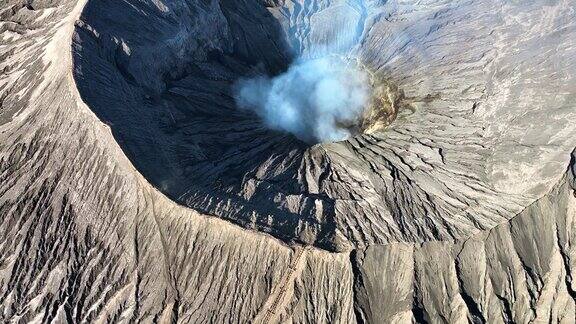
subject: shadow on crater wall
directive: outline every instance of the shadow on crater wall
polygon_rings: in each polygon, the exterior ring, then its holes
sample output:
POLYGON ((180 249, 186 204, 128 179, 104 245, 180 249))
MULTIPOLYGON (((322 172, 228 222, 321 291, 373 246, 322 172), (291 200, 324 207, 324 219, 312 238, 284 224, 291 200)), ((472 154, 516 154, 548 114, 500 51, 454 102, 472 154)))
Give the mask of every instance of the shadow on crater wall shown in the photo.
POLYGON ((300 181, 306 172, 305 165, 312 159, 321 164, 326 162, 321 149, 308 150, 309 146, 290 135, 265 129, 256 116, 236 109, 231 93, 231 85, 238 77, 260 73, 275 74, 285 70, 290 61, 289 49, 284 43, 279 23, 258 0, 204 2, 198 5, 205 13, 183 2, 175 2, 168 8, 160 8, 147 1, 107 1, 107 9, 102 11, 100 2, 89 2, 78 24, 74 44, 75 78, 83 99, 102 121, 110 126, 117 141, 133 164, 149 181, 174 200, 205 213, 225 218, 247 227, 266 231, 285 240, 312 243, 332 249, 334 225, 326 221, 326 215, 333 213, 333 201, 325 195, 310 193, 309 188, 300 181), (292 205, 289 199, 299 199, 292 205))

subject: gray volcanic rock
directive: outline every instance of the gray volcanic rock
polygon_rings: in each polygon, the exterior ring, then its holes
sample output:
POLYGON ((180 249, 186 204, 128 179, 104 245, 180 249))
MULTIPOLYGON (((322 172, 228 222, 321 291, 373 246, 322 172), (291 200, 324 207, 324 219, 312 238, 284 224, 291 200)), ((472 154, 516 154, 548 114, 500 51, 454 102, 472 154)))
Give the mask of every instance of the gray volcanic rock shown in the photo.
POLYGON ((575 30, 565 3, 552 7, 539 4, 505 4, 489 2, 417 5, 410 3, 287 1, 267 9, 255 0, 198 3, 196 11, 177 2, 157 4, 118 2, 104 11, 99 3, 87 3, 74 37, 75 78, 84 101, 110 128, 134 165, 159 189, 181 204, 284 239, 338 251, 373 244, 459 239, 493 227, 510 218, 550 190, 565 170, 570 150, 576 145, 570 123, 576 116, 570 99, 574 98, 574 51, 569 50, 575 30), (339 143, 310 146, 286 134, 264 129, 257 117, 236 108, 230 88, 236 79, 262 70, 274 73, 283 69, 294 55, 307 56, 321 44, 335 44, 390 80, 411 98, 437 98, 415 104, 415 113, 400 118, 382 133, 359 136, 339 143), (531 29, 539 30, 537 36, 519 37, 531 29), (524 11, 521 22, 515 17, 524 11))
POLYGON ((8 0, 0 5, 0 322, 236 322, 347 323, 574 322, 576 315, 575 256, 576 178, 576 109, 573 102, 576 97, 576 7, 572 1, 351 1, 165 0, 93 1, 8 0), (266 129, 253 114, 236 109, 231 87, 238 78, 265 73, 273 75, 283 72, 296 56, 311 57, 319 45, 331 43, 397 85, 413 103, 413 111, 404 111, 385 131, 369 135, 359 135, 342 142, 309 146, 288 134, 266 129))

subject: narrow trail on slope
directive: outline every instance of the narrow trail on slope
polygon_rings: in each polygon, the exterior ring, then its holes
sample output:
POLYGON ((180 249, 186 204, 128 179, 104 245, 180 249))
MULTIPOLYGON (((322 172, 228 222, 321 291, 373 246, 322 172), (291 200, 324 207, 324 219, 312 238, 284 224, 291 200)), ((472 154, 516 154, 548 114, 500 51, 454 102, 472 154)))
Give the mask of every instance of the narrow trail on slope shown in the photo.
POLYGON ((298 273, 302 270, 302 261, 308 249, 308 246, 297 248, 288 268, 278 284, 273 289, 268 299, 265 303, 262 309, 256 317, 253 323, 272 323, 278 314, 278 310, 287 302, 288 296, 291 295, 286 293, 293 289, 291 285, 292 285, 298 273))

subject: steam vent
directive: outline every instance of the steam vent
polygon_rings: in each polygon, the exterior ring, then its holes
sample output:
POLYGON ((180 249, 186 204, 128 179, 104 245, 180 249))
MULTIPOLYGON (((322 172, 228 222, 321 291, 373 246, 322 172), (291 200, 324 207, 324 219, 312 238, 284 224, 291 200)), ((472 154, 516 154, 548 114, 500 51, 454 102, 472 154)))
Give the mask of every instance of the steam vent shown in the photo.
POLYGON ((576 4, 573 0, 527 1, 493 0, 463 1, 365 0, 3 0, 0 4, 0 323, 576 323, 576 80, 576 4))

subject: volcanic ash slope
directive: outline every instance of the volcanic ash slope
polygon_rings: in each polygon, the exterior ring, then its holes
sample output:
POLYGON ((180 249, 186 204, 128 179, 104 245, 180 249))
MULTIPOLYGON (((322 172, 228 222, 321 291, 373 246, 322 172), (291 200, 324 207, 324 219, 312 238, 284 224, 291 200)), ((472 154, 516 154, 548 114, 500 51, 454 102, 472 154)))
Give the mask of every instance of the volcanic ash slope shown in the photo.
POLYGON ((0 322, 92 322, 275 323, 421 323, 574 322, 576 289, 571 276, 576 268, 575 199, 576 93, 576 9, 573 1, 301 1, 219 0, 35 1, 7 0, 0 5, 0 322), (307 146, 290 136, 259 127, 257 118, 235 109, 229 86, 239 77, 283 71, 294 55, 307 56, 312 45, 352 29, 356 32, 341 46, 372 69, 387 76, 414 101, 414 111, 395 120, 386 131, 336 143, 307 146))

